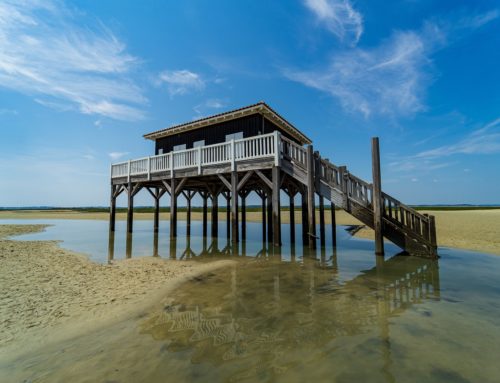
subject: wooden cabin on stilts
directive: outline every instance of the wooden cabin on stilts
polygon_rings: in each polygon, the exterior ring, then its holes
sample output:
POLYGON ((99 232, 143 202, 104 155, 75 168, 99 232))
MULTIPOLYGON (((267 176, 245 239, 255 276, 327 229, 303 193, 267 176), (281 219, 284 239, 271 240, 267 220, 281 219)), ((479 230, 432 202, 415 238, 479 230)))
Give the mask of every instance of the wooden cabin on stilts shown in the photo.
POLYGON ((282 245, 280 193, 284 191, 289 196, 290 240, 294 245, 296 238, 295 197, 300 195, 301 203, 302 243, 312 249, 319 245, 324 247, 326 242, 325 219, 325 201, 330 201, 333 243, 336 244, 335 225, 335 208, 342 208, 375 231, 375 252, 380 255, 384 253, 383 241, 384 237, 411 254, 437 258, 436 231, 434 217, 421 214, 382 191, 378 137, 372 140, 373 183, 368 183, 350 173, 345 166, 336 166, 313 149, 311 140, 266 104, 262 102, 246 107, 146 134, 144 138, 155 141, 155 155, 111 165, 110 231, 115 232, 116 198, 123 192, 127 193, 127 232, 132 234, 134 197, 141 189, 146 189, 154 199, 154 231, 158 233, 160 200, 167 193, 170 197, 170 236, 173 240, 177 235, 177 199, 182 194, 187 202, 187 231, 190 232, 192 199, 197 193, 202 199, 202 224, 203 236, 218 237, 219 197, 224 197, 226 205, 227 236, 233 244, 246 239, 246 204, 248 196, 253 190, 261 200, 262 212, 262 240, 278 247, 282 245), (316 229, 316 199, 319 203, 319 235, 316 229), (211 230, 208 234, 209 215, 211 230))

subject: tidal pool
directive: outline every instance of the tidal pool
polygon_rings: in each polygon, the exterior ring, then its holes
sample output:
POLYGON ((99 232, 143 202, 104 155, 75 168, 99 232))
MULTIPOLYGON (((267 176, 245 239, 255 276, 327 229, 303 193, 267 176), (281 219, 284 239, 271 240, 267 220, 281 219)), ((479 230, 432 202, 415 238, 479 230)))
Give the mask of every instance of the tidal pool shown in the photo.
POLYGON ((249 240, 233 248, 224 233, 215 241, 199 237, 199 223, 193 222, 192 236, 186 238, 181 224, 177 241, 170 244, 165 230, 155 237, 151 231, 151 222, 137 222, 135 234, 127 239, 121 225, 112 241, 108 241, 107 232, 91 235, 87 228, 105 223, 81 221, 69 224, 64 220, 63 227, 58 222, 45 233, 19 237, 25 239, 63 239, 61 246, 88 253, 95 261, 104 262, 129 256, 155 255, 179 260, 190 259, 209 262, 213 259, 229 258, 237 261, 233 266, 192 279, 140 316, 69 341, 37 350, 0 369, 12 381, 71 382, 254 382, 496 382, 500 381, 500 303, 500 257, 449 249, 440 249, 439 261, 399 255, 396 247, 386 244, 386 258, 374 256, 372 242, 352 239, 341 226, 337 229, 338 244, 335 249, 328 240, 327 247, 313 252, 288 245, 287 230, 283 230, 285 246, 280 250, 261 243, 259 224, 249 224, 249 240), (63 235, 65 231, 79 232, 87 239, 78 246, 63 235))

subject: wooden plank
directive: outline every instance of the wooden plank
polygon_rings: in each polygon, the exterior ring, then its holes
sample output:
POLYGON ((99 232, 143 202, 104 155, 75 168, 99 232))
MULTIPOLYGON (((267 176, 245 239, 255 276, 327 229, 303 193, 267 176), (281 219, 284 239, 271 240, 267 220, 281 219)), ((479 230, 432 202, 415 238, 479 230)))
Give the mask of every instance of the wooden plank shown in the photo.
POLYGON ((375 251, 376 255, 384 255, 383 230, 382 219, 383 215, 381 179, 380 163, 379 142, 378 137, 372 137, 372 166, 373 188, 372 203, 373 207, 374 221, 373 225, 375 233, 375 251))

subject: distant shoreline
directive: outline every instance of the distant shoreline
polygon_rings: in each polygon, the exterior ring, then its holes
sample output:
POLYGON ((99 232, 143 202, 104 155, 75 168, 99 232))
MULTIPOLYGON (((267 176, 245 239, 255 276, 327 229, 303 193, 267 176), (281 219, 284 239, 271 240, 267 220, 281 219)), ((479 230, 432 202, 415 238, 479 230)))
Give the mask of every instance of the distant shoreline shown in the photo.
MULTIPOLYGON (((438 246, 443 247, 449 247, 500 255, 500 209, 462 209, 460 210, 426 210, 426 213, 436 216, 438 246)), ((0 211, 0 219, 11 220, 28 219, 36 219, 40 220, 47 219, 73 219, 96 220, 109 220, 109 212, 87 212, 72 210, 25 210, 7 211, 0 211)), ((362 225, 362 223, 344 211, 340 210, 336 212, 336 221, 338 225, 362 225)), ((252 211, 247 211, 247 222, 260 222, 262 217, 259 209, 252 211)), ((135 211, 133 220, 152 220, 153 216, 152 212, 141 212, 135 211)), ((356 233, 357 237, 373 239, 373 233, 371 229, 365 228, 356 233)), ((282 209, 281 222, 287 225, 290 217, 288 211, 282 209)), ((193 211, 191 220, 202 220, 201 211, 193 211)), ((295 222, 301 223, 301 209, 295 209, 295 222)), ((126 219, 126 212, 118 212, 115 219, 122 221, 126 219)), ((327 211, 325 215, 325 224, 331 224, 331 212, 327 211)), ((170 216, 168 212, 161 212, 160 220, 168 220, 170 216)), ((225 221, 227 214, 223 210, 219 215, 219 221, 225 221)), ((185 211, 180 209, 179 220, 184 220, 186 216, 185 211)), ((319 222, 319 215, 317 211, 317 222, 319 222)))

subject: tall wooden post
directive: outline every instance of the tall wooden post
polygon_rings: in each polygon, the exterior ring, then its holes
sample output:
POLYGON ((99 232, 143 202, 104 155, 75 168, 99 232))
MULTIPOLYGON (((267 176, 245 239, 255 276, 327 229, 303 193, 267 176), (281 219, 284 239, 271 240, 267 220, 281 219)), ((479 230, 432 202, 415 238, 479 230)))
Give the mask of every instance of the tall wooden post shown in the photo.
POLYGON ((158 233, 159 229, 159 221, 160 201, 160 192, 158 188, 155 189, 155 194, 154 198, 155 202, 154 211, 154 233, 158 233))
POLYGON ((336 214, 335 205, 332 201, 331 206, 331 218, 332 238, 332 246, 335 247, 336 247, 337 243, 336 228, 336 214))
POLYGON ((215 191, 212 195, 211 224, 211 234, 212 238, 217 238, 218 236, 218 192, 215 191))
POLYGON ((231 176, 231 212, 232 234, 232 242, 236 244, 239 240, 238 225, 239 227, 238 220, 238 192, 237 188, 238 182, 238 174, 236 171, 232 171, 231 176))
POLYGON ((273 241, 273 220, 272 199, 272 193, 273 192, 269 191, 267 197, 267 237, 268 243, 272 243, 273 241))
POLYGON ((110 219, 109 228, 110 232, 114 232, 115 230, 116 209, 116 198, 114 194, 115 194, 115 186, 111 184, 111 189, 110 208, 110 219))
POLYGON ((128 232, 126 236, 126 258, 128 259, 132 257, 132 249, 133 237, 131 232, 128 232))
POLYGON ((309 238, 308 234, 309 232, 308 217, 307 195, 307 194, 304 190, 301 194, 301 210, 302 220, 301 218, 302 226, 302 238, 303 246, 307 246, 309 242, 309 238))
POLYGON ((202 231, 203 237, 206 237, 207 235, 207 219, 208 205, 207 207, 208 193, 206 192, 205 191, 202 195, 203 200, 202 219, 203 223, 202 224, 202 231))
POLYGON ((319 196, 319 205, 320 212, 319 210, 320 218, 320 241, 321 247, 325 247, 326 243, 325 226, 324 202, 324 200, 323 196, 319 196))
POLYGON ((272 170, 272 182, 273 186, 272 191, 272 213, 273 235, 273 242, 274 246, 281 246, 281 236, 280 213, 280 198, 281 176, 281 170, 279 166, 274 166, 272 170))
POLYGON ((171 188, 170 195, 171 199, 170 204, 170 238, 176 238, 177 234, 177 194, 175 190, 176 188, 176 180, 173 176, 171 179, 171 188))
POLYGON ((314 175, 314 160, 313 149, 312 145, 307 145, 307 192, 308 214, 308 240, 310 249, 316 249, 316 237, 315 214, 315 191, 314 184, 315 180, 314 175))
POLYGON ((432 245, 432 254, 433 256, 437 256, 437 238, 436 229, 435 218, 433 215, 429 215, 429 235, 430 241, 432 245))
POLYGON ((153 255, 154 257, 158 257, 159 256, 158 247, 159 239, 158 232, 156 232, 154 233, 153 244, 153 255))
POLYGON ((128 233, 132 233, 133 229, 133 195, 132 184, 129 180, 127 191, 128 191, 128 196, 127 217, 127 231, 128 233))
POLYGON ((384 255, 383 230, 382 213, 383 215, 382 206, 382 196, 381 177, 380 162, 379 141, 378 137, 372 137, 372 165, 373 187, 372 200, 374 219, 375 243, 375 251, 376 255, 384 255))
POLYGON ((266 232, 267 234, 266 225, 266 221, 267 223, 266 216, 266 194, 264 190, 262 190, 261 198, 262 200, 262 240, 265 244, 266 240, 266 232))
POLYGON ((290 224, 290 242, 295 245, 295 213, 294 198, 294 194, 292 190, 289 190, 289 204, 290 224))
POLYGON ((231 200, 230 191, 227 191, 225 195, 226 199, 226 234, 228 240, 228 242, 231 236, 231 200))
POLYGON ((246 241, 246 197, 247 195, 245 191, 244 193, 241 197, 241 237, 242 241, 246 241))
POLYGON ((191 231, 191 199, 193 195, 192 196, 191 191, 189 191, 184 195, 188 196, 186 198, 187 206, 187 210, 186 215, 187 213, 186 219, 187 223, 186 224, 186 234, 189 238, 190 237, 191 231))
POLYGON ((109 233, 108 242, 108 263, 110 263, 111 264, 114 258, 114 247, 115 235, 114 231, 110 231, 109 233))

